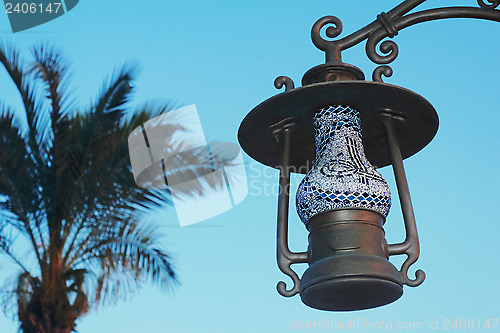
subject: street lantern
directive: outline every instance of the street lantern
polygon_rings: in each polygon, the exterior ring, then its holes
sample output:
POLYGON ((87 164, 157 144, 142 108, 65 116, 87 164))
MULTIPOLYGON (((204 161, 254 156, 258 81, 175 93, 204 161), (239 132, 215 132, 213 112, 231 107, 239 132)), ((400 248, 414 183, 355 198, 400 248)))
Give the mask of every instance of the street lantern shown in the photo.
POLYGON ((326 62, 307 71, 302 78, 302 87, 295 88, 293 81, 282 75, 273 82, 278 90, 285 86, 285 91, 259 104, 245 117, 239 129, 238 138, 243 150, 258 162, 280 170, 277 225, 277 258, 279 269, 293 280, 293 286, 289 288, 282 281, 277 284, 278 293, 289 298, 298 293, 305 304, 313 308, 332 311, 348 311, 378 307, 392 302, 401 297, 404 285, 415 287, 425 280, 425 272, 417 269, 414 279, 408 276, 409 267, 419 258, 419 241, 411 199, 403 164, 403 160, 424 148, 434 137, 438 128, 438 117, 434 108, 425 98, 410 90, 383 82, 382 76, 392 76, 392 70, 388 65, 398 56, 398 45, 392 40, 381 41, 387 37, 393 38, 400 30, 417 23, 448 18, 475 18, 500 22, 499 0, 478 1, 479 7, 451 7, 431 9, 407 14, 426 0, 406 0, 387 13, 381 13, 374 22, 346 37, 335 41, 322 38, 320 32, 326 25, 326 37, 335 39, 342 31, 342 22, 334 16, 323 17, 314 24, 311 34, 314 45, 326 53, 326 62), (404 243, 387 244, 383 227, 391 205, 391 194, 386 182, 376 169, 392 164, 406 232, 404 243), (297 213, 309 232, 309 246, 306 252, 291 252, 288 247, 288 221, 290 172, 306 174, 299 186, 296 201, 297 213), (358 68, 342 61, 341 52, 365 40, 367 57, 380 66, 374 70, 371 81, 366 81, 363 72, 358 68), (408 256, 399 270, 388 261, 391 255, 404 255, 408 256), (300 280, 290 265, 307 262, 309 266, 300 280))

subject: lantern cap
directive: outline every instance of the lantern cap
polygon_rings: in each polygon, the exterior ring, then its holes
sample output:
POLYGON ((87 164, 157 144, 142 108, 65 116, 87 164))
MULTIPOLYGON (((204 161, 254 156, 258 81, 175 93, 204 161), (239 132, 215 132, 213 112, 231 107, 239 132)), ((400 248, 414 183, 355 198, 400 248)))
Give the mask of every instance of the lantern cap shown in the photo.
POLYGON ((438 130, 438 116, 433 106, 424 98, 418 94, 402 87, 379 82, 365 81, 332 81, 312 84, 286 91, 270 98, 255 107, 243 120, 238 133, 238 139, 243 150, 250 156, 259 162, 275 168, 280 168, 280 146, 276 139, 275 125, 284 122, 292 122, 296 124, 293 134, 290 167, 291 172, 307 173, 314 163, 314 140, 313 117, 318 110, 327 105, 348 105, 358 110, 360 114, 364 149, 369 162, 376 167, 382 167, 390 164, 384 129, 378 117, 383 114, 396 118, 396 131, 400 144, 402 157, 406 158, 418 152, 432 140, 438 130))

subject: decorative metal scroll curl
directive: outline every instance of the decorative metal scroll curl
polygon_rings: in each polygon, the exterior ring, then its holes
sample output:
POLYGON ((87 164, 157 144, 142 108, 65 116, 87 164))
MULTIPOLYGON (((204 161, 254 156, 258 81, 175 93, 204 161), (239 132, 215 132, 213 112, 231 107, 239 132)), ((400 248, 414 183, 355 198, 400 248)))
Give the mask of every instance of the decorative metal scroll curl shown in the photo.
MULTIPOLYGON (((477 0, 479 7, 447 7, 431 9, 408 14, 407 13, 427 0, 406 0, 387 13, 383 12, 371 23, 346 37, 336 40, 325 40, 320 33, 325 26, 330 25, 325 32, 328 38, 336 38, 342 33, 343 25, 340 19, 334 16, 326 16, 318 20, 314 25, 311 31, 311 37, 315 46, 326 53, 326 62, 341 62, 341 51, 345 50, 366 40, 366 54, 371 61, 377 64, 387 65, 391 63, 397 58, 399 51, 398 45, 392 40, 381 41, 385 38, 393 38, 403 29, 416 24, 430 21, 453 18, 473 18, 500 22, 500 10, 495 9, 500 5, 500 0, 477 0)), ((381 74, 387 77, 392 74, 392 69, 388 66, 380 66, 374 70, 372 76, 374 81, 382 81, 381 74)))
POLYGON ((379 82, 383 82, 382 77, 383 74, 385 77, 389 77, 392 76, 393 72, 392 68, 390 66, 382 65, 383 66, 378 66, 373 72, 372 76, 372 80, 375 81, 379 82))
POLYGON ((280 76, 276 78, 274 82, 274 85, 276 89, 281 89, 283 86, 284 84, 285 88, 285 92, 287 92, 294 89, 295 86, 293 80, 290 78, 286 76, 280 76))

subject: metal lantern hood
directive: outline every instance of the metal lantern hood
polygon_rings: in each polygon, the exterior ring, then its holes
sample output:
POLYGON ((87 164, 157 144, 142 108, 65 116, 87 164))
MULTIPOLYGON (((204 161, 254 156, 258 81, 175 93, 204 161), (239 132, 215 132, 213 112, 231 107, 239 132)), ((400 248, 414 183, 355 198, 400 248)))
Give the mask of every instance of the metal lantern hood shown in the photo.
POLYGON ((346 37, 336 40, 325 40, 319 33, 326 25, 326 36, 333 39, 342 33, 342 22, 334 16, 323 17, 314 24, 311 34, 314 45, 326 53, 326 62, 311 69, 304 74, 301 87, 295 88, 293 81, 285 76, 278 77, 274 82, 277 89, 285 87, 285 91, 259 104, 243 120, 238 133, 238 139, 244 151, 260 163, 280 170, 277 227, 277 259, 280 270, 292 279, 293 284, 289 289, 282 280, 277 286, 279 294, 288 297, 299 294, 305 304, 313 308, 332 311, 348 311, 378 307, 392 302, 401 297, 404 285, 415 287, 425 280, 425 272, 417 270, 414 278, 408 277, 408 270, 418 259, 420 250, 416 224, 404 167, 403 160, 424 148, 434 137, 438 128, 438 117, 434 107, 424 98, 411 90, 382 82, 382 76, 392 76, 392 70, 388 65, 398 56, 398 47, 395 41, 382 39, 395 37, 401 29, 423 22, 451 18, 474 18, 500 22, 499 0, 477 1, 479 7, 448 7, 409 12, 427 0, 407 0, 386 13, 382 12, 375 21, 346 37), (376 169, 392 164, 407 235, 403 243, 387 244, 383 228, 391 203, 391 194, 386 182, 376 169), (291 172, 306 174, 298 189, 296 206, 299 216, 309 232, 309 246, 306 252, 292 253, 287 245, 290 176, 291 172), (381 64, 373 72, 371 81, 367 81, 361 70, 342 61, 340 52, 366 40, 366 54, 374 63, 381 64), (401 268, 397 269, 388 260, 391 255, 407 255, 401 268), (300 279, 290 265, 308 262, 309 267, 300 279))

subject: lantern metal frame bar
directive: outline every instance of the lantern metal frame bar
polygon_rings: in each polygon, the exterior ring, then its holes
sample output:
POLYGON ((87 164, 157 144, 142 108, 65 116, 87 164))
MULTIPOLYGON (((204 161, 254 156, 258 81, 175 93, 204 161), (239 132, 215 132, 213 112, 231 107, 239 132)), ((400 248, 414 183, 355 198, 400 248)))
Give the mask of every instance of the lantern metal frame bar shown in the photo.
POLYGON ((308 256, 307 252, 293 252, 289 250, 288 243, 288 221, 289 205, 290 173, 290 162, 292 133, 296 125, 293 119, 288 119, 276 125, 273 133, 281 148, 281 163, 279 183, 278 211, 277 218, 277 260, 279 269, 293 280, 293 287, 287 291, 285 282, 281 281, 277 284, 277 290, 282 296, 289 297, 296 295, 300 289, 300 279, 295 271, 291 269, 291 265, 297 263, 308 263, 308 256))
POLYGON ((393 255, 406 254, 407 258, 401 268, 401 273, 404 283, 409 286, 414 287, 419 285, 425 280, 425 272, 419 269, 416 272, 416 278, 412 280, 408 276, 409 267, 417 261, 420 253, 420 249, 416 223, 410 192, 405 172, 403 161, 395 128, 395 122, 405 121, 404 115, 398 114, 391 110, 379 110, 379 120, 383 123, 387 140, 387 144, 397 188, 405 227, 406 235, 405 240, 401 243, 388 245, 388 256, 393 255))

